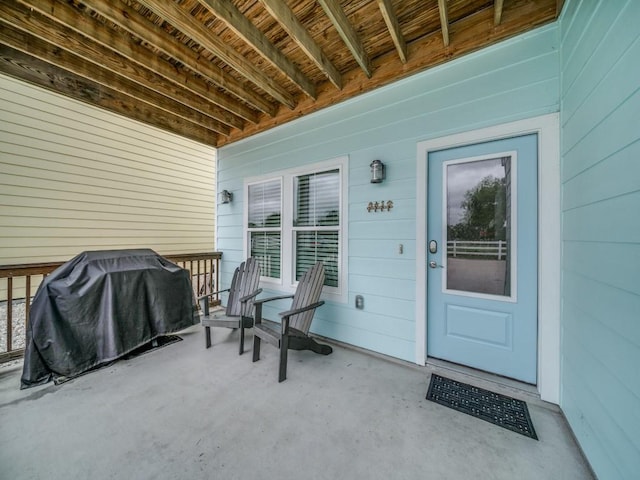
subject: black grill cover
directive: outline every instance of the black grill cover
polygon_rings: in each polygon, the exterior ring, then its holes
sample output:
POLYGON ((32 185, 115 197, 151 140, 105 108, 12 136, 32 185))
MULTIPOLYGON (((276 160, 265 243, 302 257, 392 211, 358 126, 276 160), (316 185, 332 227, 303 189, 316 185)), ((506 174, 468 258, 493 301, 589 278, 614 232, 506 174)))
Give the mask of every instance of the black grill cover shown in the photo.
POLYGON ((41 283, 32 303, 29 317, 21 389, 41 384, 60 377, 74 377, 95 367, 112 361, 149 342, 159 336, 184 329, 199 322, 188 272, 148 249, 135 250, 91 251, 80 254, 57 269, 41 283))

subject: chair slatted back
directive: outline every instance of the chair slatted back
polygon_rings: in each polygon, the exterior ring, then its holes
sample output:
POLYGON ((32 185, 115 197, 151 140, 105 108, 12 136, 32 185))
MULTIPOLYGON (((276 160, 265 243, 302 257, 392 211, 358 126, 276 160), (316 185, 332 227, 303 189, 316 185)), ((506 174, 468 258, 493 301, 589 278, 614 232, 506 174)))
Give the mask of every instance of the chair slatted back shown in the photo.
POLYGON ((258 288, 260 276, 260 267, 258 262, 254 257, 250 257, 235 270, 231 285, 226 308, 226 316, 245 316, 249 317, 253 316, 255 307, 252 300, 243 305, 240 301, 240 299, 256 291, 258 288))
POLYGON ((234 310, 234 305, 237 303, 235 299, 239 298, 238 285, 238 281, 240 273, 240 267, 236 267, 232 279, 230 286, 228 299, 227 300, 226 310, 225 311, 227 315, 232 315, 232 311, 234 310))
MULTIPOLYGON (((318 302, 322 291, 325 276, 323 262, 318 262, 308 270, 307 270, 299 281, 292 303, 291 309, 300 308, 318 302)), ((290 327, 294 328, 306 334, 308 334, 315 310, 310 310, 290 317, 290 327)))

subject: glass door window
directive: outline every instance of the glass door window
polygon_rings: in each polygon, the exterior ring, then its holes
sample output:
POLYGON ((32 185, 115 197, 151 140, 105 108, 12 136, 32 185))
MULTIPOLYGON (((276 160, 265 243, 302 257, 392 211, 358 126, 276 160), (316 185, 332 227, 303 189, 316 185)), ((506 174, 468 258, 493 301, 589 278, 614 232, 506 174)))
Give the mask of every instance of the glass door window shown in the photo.
POLYGON ((445 177, 444 182, 443 220, 447 221, 443 231, 446 248, 446 266, 444 270, 446 290, 470 293, 510 297, 512 292, 511 277, 511 252, 515 245, 512 233, 512 203, 516 199, 511 187, 512 159, 510 155, 501 157, 466 161, 445 162, 443 172, 445 177))

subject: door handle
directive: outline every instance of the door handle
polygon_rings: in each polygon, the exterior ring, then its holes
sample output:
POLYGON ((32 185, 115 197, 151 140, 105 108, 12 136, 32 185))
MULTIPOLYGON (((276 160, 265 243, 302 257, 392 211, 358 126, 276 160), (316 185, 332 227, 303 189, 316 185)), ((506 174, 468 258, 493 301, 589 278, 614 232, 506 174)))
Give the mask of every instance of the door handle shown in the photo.
POLYGON ((444 268, 444 266, 442 265, 437 264, 437 262, 435 261, 430 261, 429 263, 429 267, 433 269, 440 268, 444 268))

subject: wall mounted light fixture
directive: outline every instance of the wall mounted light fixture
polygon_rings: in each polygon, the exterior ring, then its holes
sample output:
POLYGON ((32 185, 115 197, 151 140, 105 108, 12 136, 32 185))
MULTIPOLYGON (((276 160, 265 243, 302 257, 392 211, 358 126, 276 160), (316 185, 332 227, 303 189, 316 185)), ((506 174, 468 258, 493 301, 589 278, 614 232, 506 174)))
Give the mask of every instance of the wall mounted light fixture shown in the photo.
POLYGON ((371 183, 381 183, 385 178, 385 167, 383 163, 379 160, 375 160, 370 164, 371 172, 371 183))
POLYGON ((233 199, 233 193, 227 190, 223 190, 220 194, 220 203, 222 204, 226 204, 231 203, 233 199))

